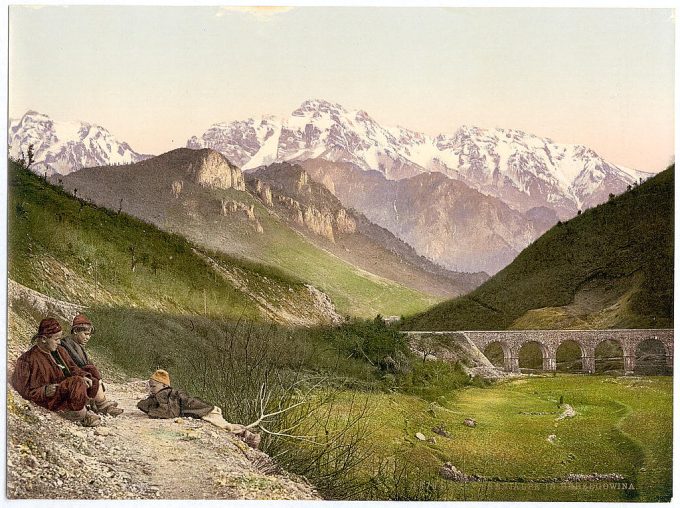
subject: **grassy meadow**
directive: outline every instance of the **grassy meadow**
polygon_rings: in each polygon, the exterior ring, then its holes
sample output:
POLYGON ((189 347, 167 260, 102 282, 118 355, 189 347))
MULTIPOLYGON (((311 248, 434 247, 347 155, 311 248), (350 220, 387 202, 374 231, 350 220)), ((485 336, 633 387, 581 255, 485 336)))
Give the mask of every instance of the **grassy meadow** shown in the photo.
POLYGON ((403 490, 385 485, 386 479, 379 475, 373 494, 380 498, 381 488, 391 487, 392 498, 411 499, 489 501, 668 501, 672 494, 672 377, 629 377, 565 375, 533 377, 501 382, 489 387, 468 387, 448 393, 432 402, 398 392, 367 394, 370 411, 367 427, 371 442, 381 444, 374 450, 373 461, 366 463, 363 473, 368 476, 377 474, 377 463, 392 465, 388 476, 405 478, 403 490), (488 481, 456 483, 438 478, 439 467, 448 460, 465 474, 483 477, 488 481), (619 473, 626 480, 571 483, 565 482, 568 474, 619 473), (577 412, 575 417, 557 420, 565 408, 557 406, 561 396, 577 412), (443 437, 433 432, 437 426, 449 431, 450 437, 443 437), (436 442, 420 441, 414 436, 418 431, 436 442), (476 427, 468 427, 462 422, 467 418, 476 419, 476 427), (625 483, 634 489, 623 489, 613 483, 625 483), (554 434, 553 443, 547 439, 554 434))

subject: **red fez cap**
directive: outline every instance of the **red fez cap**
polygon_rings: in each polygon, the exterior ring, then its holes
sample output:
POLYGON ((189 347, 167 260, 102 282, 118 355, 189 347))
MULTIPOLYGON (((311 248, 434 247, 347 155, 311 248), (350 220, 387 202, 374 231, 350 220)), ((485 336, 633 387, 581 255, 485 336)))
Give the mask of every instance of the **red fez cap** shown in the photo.
POLYGON ((74 327, 84 325, 92 326, 91 322, 85 315, 81 314, 77 314, 74 318, 72 323, 72 327, 74 327))
POLYGON ((38 331, 38 335, 48 336, 62 331, 61 326, 57 320, 53 318, 44 318, 39 325, 38 331))

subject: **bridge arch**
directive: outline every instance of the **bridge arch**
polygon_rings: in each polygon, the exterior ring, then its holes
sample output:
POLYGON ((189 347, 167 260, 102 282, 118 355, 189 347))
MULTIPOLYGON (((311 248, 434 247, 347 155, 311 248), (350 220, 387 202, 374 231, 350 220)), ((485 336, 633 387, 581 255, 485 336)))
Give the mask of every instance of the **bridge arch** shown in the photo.
POLYGON ((549 348, 543 343, 538 340, 527 340, 522 343, 518 344, 516 354, 519 369, 540 370, 553 370, 550 368, 551 360, 555 360, 551 356, 549 348), (539 353, 541 358, 535 358, 536 349, 539 353), (532 353, 531 349, 535 349, 532 353))
POLYGON ((482 351, 485 357, 496 367, 500 367, 507 371, 512 371, 511 358, 511 348, 506 342, 499 340, 492 340, 486 344, 482 351), (498 349, 500 348, 502 356, 501 362, 498 361, 498 349))
POLYGON ((570 338, 560 342, 556 349, 555 357, 556 369, 557 371, 568 372, 581 372, 586 371, 586 363, 584 360, 586 357, 586 351, 582 343, 576 338, 570 338))
POLYGON ((594 349, 594 363, 595 373, 600 373, 608 371, 612 371, 632 372, 633 369, 628 366, 629 360, 625 341, 612 337, 607 337, 596 342, 594 349))
POLYGON ((633 368, 636 373, 651 375, 658 374, 668 374, 670 370, 669 367, 669 358, 671 358, 671 352, 664 342, 655 337, 650 337, 639 341, 635 346, 635 360, 633 368))

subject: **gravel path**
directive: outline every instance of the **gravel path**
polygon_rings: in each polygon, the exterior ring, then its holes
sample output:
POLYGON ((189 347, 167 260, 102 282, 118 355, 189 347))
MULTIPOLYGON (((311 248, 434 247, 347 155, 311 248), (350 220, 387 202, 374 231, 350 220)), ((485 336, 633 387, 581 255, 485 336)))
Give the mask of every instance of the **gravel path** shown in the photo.
POLYGON ((25 401, 8 386, 8 483, 7 494, 9 498, 195 499, 319 499, 312 487, 301 479, 280 471, 266 454, 249 448, 230 434, 203 421, 187 418, 172 420, 152 420, 136 408, 136 402, 145 396, 144 381, 134 380, 127 383, 107 383, 107 393, 126 411, 117 418, 105 417, 103 426, 86 428, 64 420, 57 415, 25 401))

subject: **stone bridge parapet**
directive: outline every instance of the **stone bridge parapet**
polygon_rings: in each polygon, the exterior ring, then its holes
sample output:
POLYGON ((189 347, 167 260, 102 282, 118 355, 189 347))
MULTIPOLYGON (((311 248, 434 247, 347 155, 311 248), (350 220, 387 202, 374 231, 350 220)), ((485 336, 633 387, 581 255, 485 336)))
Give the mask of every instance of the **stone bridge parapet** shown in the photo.
POLYGON ((637 348, 644 341, 651 340, 660 342, 664 346, 665 352, 666 366, 672 369, 673 363, 673 329, 611 329, 607 330, 518 330, 496 331, 455 331, 447 332, 417 331, 405 332, 410 336, 434 334, 438 335, 455 334, 464 334, 482 353, 491 343, 498 343, 503 350, 505 371, 519 372, 519 351, 526 343, 536 343, 541 347, 543 358, 543 371, 555 371, 557 351, 560 345, 568 341, 576 343, 580 347, 583 372, 595 373, 595 350, 600 343, 606 340, 612 340, 618 342, 623 352, 625 374, 634 373, 637 348))

